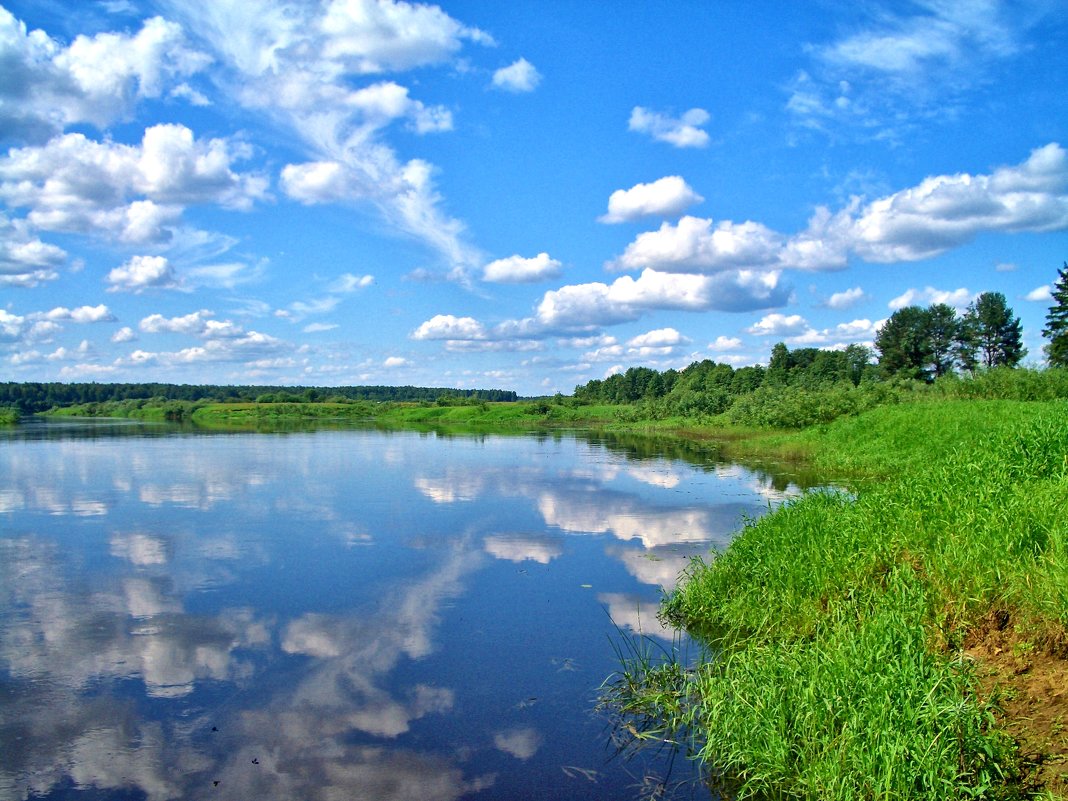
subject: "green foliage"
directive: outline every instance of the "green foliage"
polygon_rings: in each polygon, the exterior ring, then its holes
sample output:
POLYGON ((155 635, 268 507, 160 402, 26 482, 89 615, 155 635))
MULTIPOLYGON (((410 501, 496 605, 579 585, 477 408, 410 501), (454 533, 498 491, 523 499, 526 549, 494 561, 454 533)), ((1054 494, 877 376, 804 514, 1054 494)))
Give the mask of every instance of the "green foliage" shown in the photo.
POLYGON ((18 409, 13 407, 0 407, 0 425, 11 425, 17 423, 21 416, 18 409))
POLYGON ((732 424, 760 428, 801 428, 820 423, 826 423, 845 415, 853 415, 881 405, 896 403, 911 397, 911 393, 900 384, 882 383, 866 383, 856 386, 847 382, 810 390, 804 386, 764 387, 738 398, 726 414, 727 418, 732 424))
POLYGON ((928 331, 928 313, 918 306, 907 306, 894 312, 878 332, 875 339, 875 348, 879 355, 879 366, 885 376, 901 376, 914 379, 924 379, 928 377, 927 367, 931 360, 932 352, 928 331))
POLYGON ((21 382, 0 383, 0 405, 12 405, 25 414, 47 411, 54 408, 95 403, 112 403, 160 398, 173 401, 200 402, 242 402, 281 403, 312 402, 322 400, 327 394, 350 401, 365 400, 388 402, 428 400, 445 397, 494 402, 518 400, 515 392, 502 390, 468 390, 415 387, 354 386, 323 388, 297 386, 293 387, 182 385, 153 383, 131 384, 108 384, 92 383, 80 384, 21 382))
POLYGON ((1068 399, 1068 370, 1058 369, 1043 370, 1022 368, 997 367, 989 370, 980 370, 966 378, 951 374, 936 381, 931 390, 934 396, 957 399, 975 399, 1037 401, 1068 399))
POLYGON ((973 369, 977 366, 989 368, 1001 366, 1016 367, 1028 351, 1022 345, 1022 326, 1019 317, 1014 317, 1004 295, 999 292, 984 292, 969 306, 961 321, 959 354, 962 363, 966 369, 973 369))
MULTIPOLYGON (((879 479, 856 478, 855 493, 812 493, 747 526, 711 563, 696 562, 663 609, 667 618, 704 638, 718 656, 698 666, 686 688, 677 724, 689 726, 711 768, 738 778, 740 795, 821 799, 884 798, 1000 798, 1014 795, 1012 743, 993 727, 992 708, 976 696, 971 668, 958 651, 968 629, 997 610, 1007 612, 1018 632, 1034 643, 1061 643, 1068 630, 1068 532, 1062 511, 1068 503, 1068 404, 1000 401, 945 401, 884 408, 793 435, 799 446, 816 447, 817 463, 830 470, 850 469, 879 479)), ((1003 370, 987 372, 986 389, 1012 387, 1032 392, 1039 372, 1003 370)))
POLYGON ((1046 324, 1041 333, 1050 340, 1045 349, 1049 365, 1055 367, 1068 367, 1068 262, 1065 262, 1063 267, 1058 270, 1058 275, 1051 292, 1054 302, 1048 311, 1046 317, 1046 324))

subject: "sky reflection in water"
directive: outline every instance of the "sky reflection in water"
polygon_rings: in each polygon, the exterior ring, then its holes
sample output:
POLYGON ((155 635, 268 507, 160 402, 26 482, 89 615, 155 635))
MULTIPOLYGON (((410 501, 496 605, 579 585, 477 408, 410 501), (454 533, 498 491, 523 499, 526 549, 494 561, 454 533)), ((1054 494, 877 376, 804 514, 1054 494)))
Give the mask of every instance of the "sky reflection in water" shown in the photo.
POLYGON ((282 435, 167 435, 163 429, 80 426, 28 426, 0 438, 0 588, 0 800, 76 796, 85 790, 115 798, 411 799, 504 798, 638 798, 643 776, 664 766, 614 759, 604 719, 592 713, 599 683, 617 667, 610 640, 617 626, 671 640, 654 617, 660 586, 671 587, 690 556, 726 543, 744 515, 757 515, 792 492, 738 467, 693 464, 574 437, 442 437, 431 434, 336 431, 282 435))

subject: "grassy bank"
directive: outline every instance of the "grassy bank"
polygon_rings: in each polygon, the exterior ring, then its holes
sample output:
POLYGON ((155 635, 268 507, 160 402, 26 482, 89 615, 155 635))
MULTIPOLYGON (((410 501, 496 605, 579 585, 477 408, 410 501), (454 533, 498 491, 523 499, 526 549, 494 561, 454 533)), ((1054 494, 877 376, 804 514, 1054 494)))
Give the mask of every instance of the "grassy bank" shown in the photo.
POLYGON ((372 423, 384 426, 528 430, 547 427, 605 425, 638 419, 640 413, 631 406, 585 406, 546 401, 458 403, 291 402, 271 403, 223 403, 153 400, 137 400, 84 404, 53 409, 46 415, 65 417, 114 417, 156 421, 183 421, 210 428, 257 429, 305 423, 325 422, 372 423))
POLYGON ((664 616, 701 637, 714 654, 689 674, 674 667, 623 672, 618 700, 635 716, 652 710, 661 725, 689 731, 701 758, 743 797, 827 799, 1025 797, 1040 789, 1054 798, 1065 791, 1068 722, 1063 661, 1068 639, 1068 403, 956 401, 886 407, 825 426, 737 446, 804 453, 825 470, 854 473, 852 492, 811 494, 748 526, 723 554, 695 566, 663 608, 664 616), (1034 709, 1042 708, 1044 724, 1035 724, 1034 709))

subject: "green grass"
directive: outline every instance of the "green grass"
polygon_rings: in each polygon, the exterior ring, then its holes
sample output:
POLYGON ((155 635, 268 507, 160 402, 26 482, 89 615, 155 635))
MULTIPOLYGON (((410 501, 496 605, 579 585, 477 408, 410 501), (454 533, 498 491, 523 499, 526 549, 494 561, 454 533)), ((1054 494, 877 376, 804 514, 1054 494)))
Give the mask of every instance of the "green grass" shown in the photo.
MULTIPOLYGON (((994 611, 1006 612, 1018 631, 1043 648, 1064 648, 1068 617, 1068 407, 1065 402, 945 401, 892 406, 763 442, 776 448, 808 453, 816 465, 839 474, 852 470, 851 492, 813 492, 746 527, 723 553, 693 565, 662 613, 702 639, 714 654, 692 673, 671 724, 691 731, 696 749, 713 772, 731 777, 740 796, 807 799, 992 798, 1020 796, 1013 743, 992 725, 994 708, 977 697, 970 664, 960 653, 966 633, 994 611)), ((662 694, 663 676, 656 669, 649 672, 650 694, 662 694)))

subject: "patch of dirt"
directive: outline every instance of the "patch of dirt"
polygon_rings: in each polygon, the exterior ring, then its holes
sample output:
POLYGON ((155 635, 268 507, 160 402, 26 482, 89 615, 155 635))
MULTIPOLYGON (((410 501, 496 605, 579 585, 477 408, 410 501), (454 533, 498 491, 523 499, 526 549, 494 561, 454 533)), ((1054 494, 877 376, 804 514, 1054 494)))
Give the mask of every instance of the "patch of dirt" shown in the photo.
POLYGON ((999 610, 990 614, 983 624, 972 632, 965 643, 965 652, 976 661, 981 690, 988 697, 995 695, 1002 710, 1001 720, 1007 732, 1017 741, 1027 774, 1026 783, 1036 789, 1045 789, 1068 799, 1068 663, 1063 648, 1039 645, 1023 636, 1012 626, 1009 613, 999 610))

